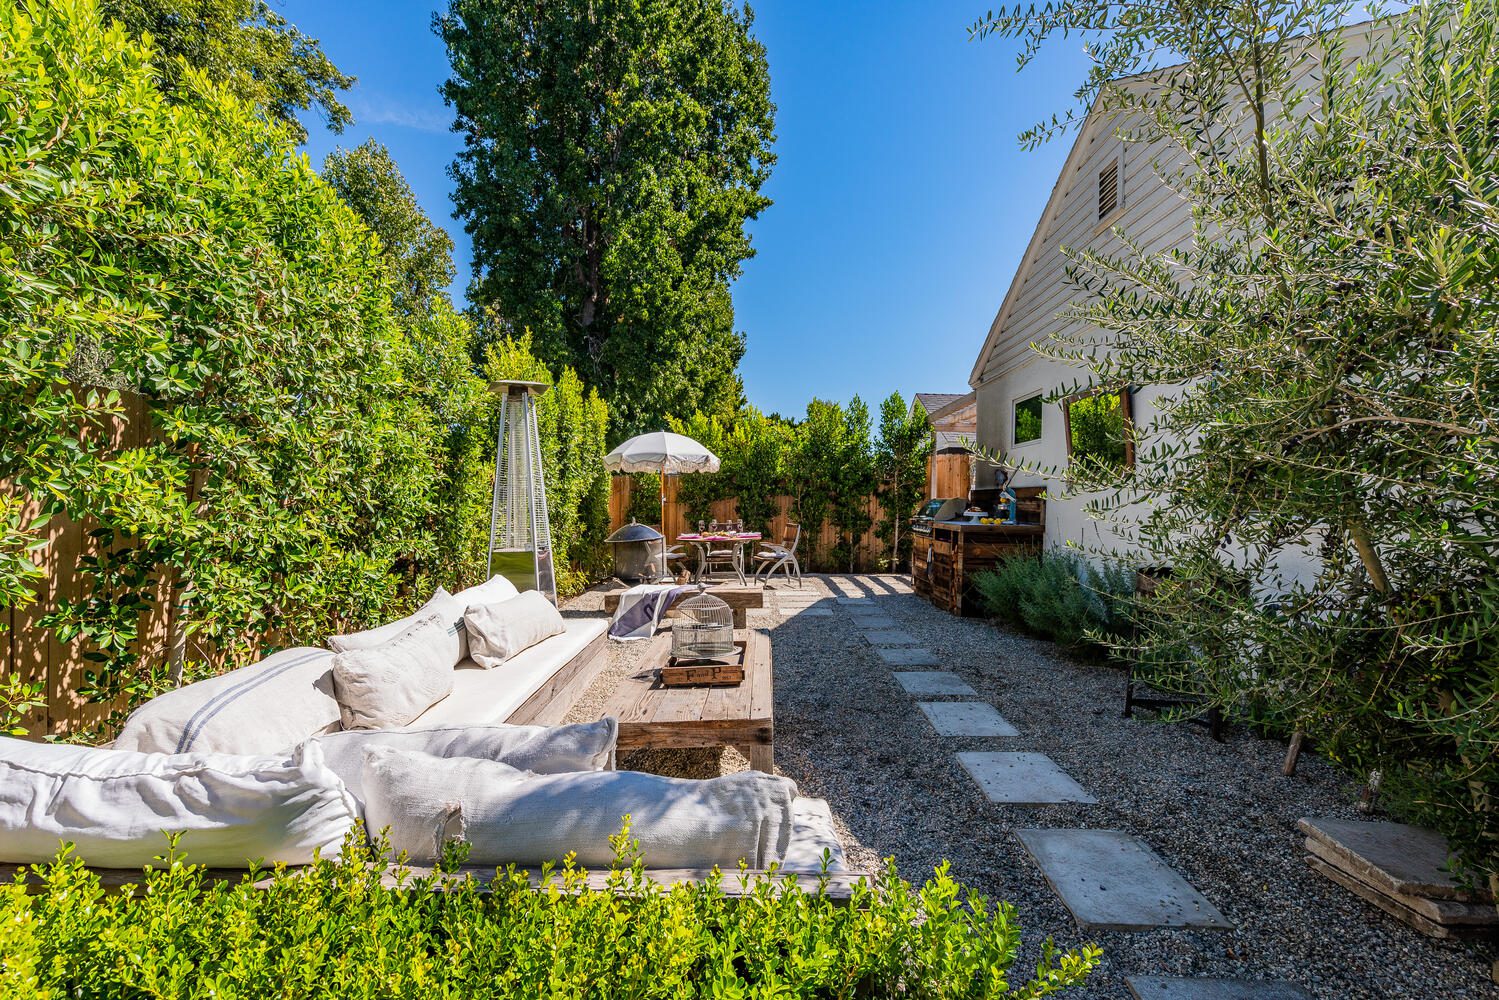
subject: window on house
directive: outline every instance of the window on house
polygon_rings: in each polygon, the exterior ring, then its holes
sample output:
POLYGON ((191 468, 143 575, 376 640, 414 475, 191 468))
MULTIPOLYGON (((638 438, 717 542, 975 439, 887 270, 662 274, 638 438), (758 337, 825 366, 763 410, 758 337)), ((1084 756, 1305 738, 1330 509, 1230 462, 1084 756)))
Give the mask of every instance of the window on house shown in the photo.
POLYGON ((1042 397, 1040 393, 1015 402, 1013 409, 1013 443, 1019 445, 1038 440, 1042 435, 1042 397))
POLYGON ((1063 403, 1069 461, 1075 464, 1117 469, 1131 467, 1134 463, 1134 450, 1131 395, 1127 392, 1093 392, 1073 397, 1063 403))
POLYGON ((1098 220, 1108 219, 1120 206, 1120 181, 1119 160, 1115 159, 1103 168, 1098 174, 1098 220))

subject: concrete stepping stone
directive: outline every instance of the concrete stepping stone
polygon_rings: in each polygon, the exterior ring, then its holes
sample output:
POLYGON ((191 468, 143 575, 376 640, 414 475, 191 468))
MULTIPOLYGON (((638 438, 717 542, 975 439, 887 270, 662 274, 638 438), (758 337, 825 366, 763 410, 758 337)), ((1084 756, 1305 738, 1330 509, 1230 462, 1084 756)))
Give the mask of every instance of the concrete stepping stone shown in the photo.
POLYGON ((847 606, 856 606, 873 607, 875 604, 875 598, 867 596, 850 597, 848 596, 837 596, 835 599, 839 604, 847 606))
POLYGON ((929 650, 919 647, 888 648, 876 646, 874 651, 885 663, 894 666, 923 666, 927 665, 936 666, 940 665, 940 660, 929 650))
POLYGON ((833 617, 833 612, 829 609, 824 609, 812 607, 787 610, 783 608, 782 615, 789 617, 833 617))
POLYGON ((866 628, 862 635, 873 645, 883 647, 913 646, 919 645, 919 641, 909 633, 899 628, 866 628))
POLYGON ((1135 1000, 1313 1000, 1313 995, 1298 985, 1282 981, 1134 976, 1125 978, 1135 1000))
POLYGON ((983 702, 920 702, 918 706, 935 728, 940 737, 1017 737, 1020 733, 992 706, 983 702))
POLYGON ((1130 931, 1172 927, 1231 930, 1234 925, 1204 897, 1173 870, 1141 840, 1121 831, 1066 829, 1028 829, 1015 832, 1083 931, 1115 930, 1130 931))
POLYGON ((977 697, 977 692, 955 674, 945 671, 910 671, 892 673, 895 679, 907 693, 915 695, 955 695, 971 697, 977 697))
POLYGON ((1015 805, 1037 805, 1070 802, 1093 804, 1098 801, 1068 775, 1050 758, 1044 754, 1032 752, 983 752, 960 752, 956 758, 980 787, 990 802, 1015 805))

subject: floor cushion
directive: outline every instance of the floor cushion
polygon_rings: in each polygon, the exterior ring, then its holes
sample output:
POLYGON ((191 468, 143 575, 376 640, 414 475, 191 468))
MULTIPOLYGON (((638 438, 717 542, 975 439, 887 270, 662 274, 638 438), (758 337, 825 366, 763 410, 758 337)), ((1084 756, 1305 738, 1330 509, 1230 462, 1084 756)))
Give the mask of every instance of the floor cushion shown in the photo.
POLYGON ((257 663, 159 695, 131 713, 112 746, 120 750, 161 753, 204 752, 238 754, 263 754, 287 751, 317 734, 341 728, 340 708, 334 693, 331 669, 334 654, 326 650, 301 647, 280 651, 257 663))
POLYGON ((463 634, 462 622, 464 609, 468 606, 444 589, 440 587, 430 599, 413 614, 366 631, 328 637, 328 647, 337 652, 371 648, 385 644, 399 636, 417 623, 433 614, 441 614, 460 643, 460 654, 454 662, 467 656, 466 640, 463 634))
POLYGON ((315 738, 328 767, 339 776, 363 810, 364 798, 362 774, 366 749, 379 746, 421 752, 437 757, 466 757, 502 761, 527 772, 546 773, 612 769, 619 724, 611 717, 596 722, 552 727, 499 725, 463 726, 443 725, 387 730, 357 730, 329 734, 315 738))
POLYGON ((631 816, 630 835, 639 841, 647 868, 734 868, 742 859, 752 867, 761 868, 783 857, 790 841, 796 784, 788 779, 752 770, 708 780, 671 778, 631 771, 601 771, 535 776, 500 762, 465 758, 446 758, 388 748, 368 750, 363 778, 368 826, 372 834, 388 828, 391 851, 404 852, 415 863, 431 863, 447 840, 457 839, 469 844, 469 864, 538 866, 574 852, 580 866, 606 869, 615 857, 610 837, 619 833, 624 815, 631 816))
POLYGON ((452 691, 454 667, 460 658, 457 641, 445 613, 435 612, 417 621, 392 639, 380 645, 343 651, 335 655, 332 666, 334 687, 345 729, 378 729, 404 727, 452 691))
POLYGON ((74 843, 76 855, 92 867, 133 868, 150 863, 168 848, 163 831, 184 831, 178 847, 189 862, 221 867, 246 867, 251 861, 307 863, 318 853, 336 855, 358 816, 356 804, 336 775, 323 764, 319 747, 311 743, 286 755, 162 754, 29 742, 0 736, 0 861, 35 864, 53 859, 63 841, 74 843))
POLYGON ((788 849, 780 861, 782 869, 791 872, 818 874, 822 872, 826 851, 828 874, 840 874, 847 871, 846 855, 837 835, 829 805, 824 798, 798 797, 792 806, 792 832, 788 849))
POLYGON ((565 623, 556 607, 540 592, 530 591, 496 603, 469 605, 464 612, 465 630, 468 637, 470 657, 483 668, 495 668, 527 649, 565 631, 565 623))

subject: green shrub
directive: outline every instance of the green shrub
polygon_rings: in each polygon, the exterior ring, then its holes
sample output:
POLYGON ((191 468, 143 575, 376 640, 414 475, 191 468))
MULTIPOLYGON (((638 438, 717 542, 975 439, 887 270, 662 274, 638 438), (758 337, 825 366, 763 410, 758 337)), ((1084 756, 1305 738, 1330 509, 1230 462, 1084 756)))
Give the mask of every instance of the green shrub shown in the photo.
POLYGON ((952 880, 944 863, 919 890, 898 878, 892 866, 845 905, 785 881, 758 880, 748 900, 732 901, 721 889, 741 875, 666 889, 645 881, 620 837, 621 860, 607 876, 611 891, 589 891, 582 871, 568 866, 546 873, 546 889, 533 891, 524 873, 500 871, 485 893, 476 881, 451 877, 445 892, 432 891, 443 875, 417 877, 396 890, 380 884, 387 870, 366 850, 349 848, 346 865, 323 861, 295 873, 274 871, 265 883, 206 883, 201 869, 178 861, 147 873, 143 890, 106 895, 94 874, 67 857, 0 887, 0 995, 79 1000, 201 996, 298 998, 455 997, 519 998, 774 997, 1035 998, 1081 983, 1100 958, 1096 946, 1058 954, 1048 944, 1033 977, 1012 988, 1009 977, 1021 938, 1012 906, 991 903, 952 880))
POLYGON ((977 574, 974 579, 985 614, 1014 627, 1051 640, 1073 651, 1103 653, 1109 640, 1125 635, 1128 628, 1127 601, 1133 592, 1133 574, 1122 566, 1095 566, 1074 552, 1047 552, 1039 559, 1010 559, 1000 563, 995 570, 977 574))
POLYGON ((411 569, 431 557, 439 428, 410 375, 419 367, 391 311, 392 286, 378 246, 356 216, 289 146, 285 130, 185 68, 170 103, 158 89, 157 52, 101 19, 90 0, 50 0, 44 3, 0 3, 0 481, 31 504, 24 518, 7 508, 0 557, 0 597, 6 605, 30 599, 26 567, 13 555, 41 536, 35 514, 96 519, 99 554, 78 567, 90 583, 41 622, 101 666, 95 689, 100 698, 132 693, 146 667, 136 660, 140 611, 168 601, 189 656, 252 652, 257 640, 298 643, 391 616, 413 600, 411 569), (124 441, 102 432, 113 419, 135 413, 124 441))

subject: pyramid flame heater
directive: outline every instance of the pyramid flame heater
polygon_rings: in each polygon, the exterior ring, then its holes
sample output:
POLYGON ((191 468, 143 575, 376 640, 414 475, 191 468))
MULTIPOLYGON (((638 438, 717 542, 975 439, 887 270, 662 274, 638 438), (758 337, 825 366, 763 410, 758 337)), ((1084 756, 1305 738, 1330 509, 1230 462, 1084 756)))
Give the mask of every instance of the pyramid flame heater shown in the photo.
POLYGON ((490 389, 501 400, 490 530, 488 574, 501 573, 521 591, 538 590, 556 604, 556 585, 545 487, 534 399, 550 388, 546 384, 521 381, 498 381, 490 389))

